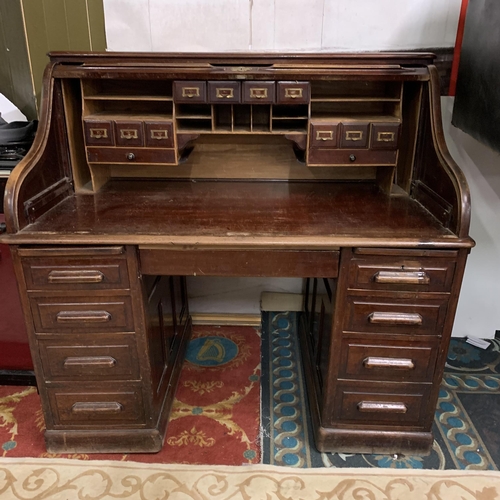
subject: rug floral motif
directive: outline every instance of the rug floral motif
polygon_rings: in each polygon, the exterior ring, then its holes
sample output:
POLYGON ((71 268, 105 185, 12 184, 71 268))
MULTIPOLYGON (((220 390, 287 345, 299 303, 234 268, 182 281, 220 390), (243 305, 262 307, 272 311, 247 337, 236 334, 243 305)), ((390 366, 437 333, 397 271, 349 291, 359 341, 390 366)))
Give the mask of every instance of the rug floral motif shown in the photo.
POLYGON ((195 326, 188 348, 171 414, 163 449, 158 454, 50 454, 46 452, 43 436, 45 428, 38 394, 34 387, 0 387, 0 440, 3 457, 29 457, 127 460, 155 463, 170 463, 240 465, 260 462, 260 331, 251 327, 237 327, 195 326))

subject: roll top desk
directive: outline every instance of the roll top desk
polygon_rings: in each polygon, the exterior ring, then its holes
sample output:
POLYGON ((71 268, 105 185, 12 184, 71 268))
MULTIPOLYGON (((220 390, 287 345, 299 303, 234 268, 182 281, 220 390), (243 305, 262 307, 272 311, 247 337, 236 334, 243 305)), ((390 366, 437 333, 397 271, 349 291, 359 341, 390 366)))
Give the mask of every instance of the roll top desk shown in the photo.
POLYGON ((322 451, 427 453, 432 444, 431 428, 467 254, 474 243, 468 235, 470 204, 466 180, 447 151, 441 126, 438 77, 431 54, 296 55, 52 53, 45 75, 39 132, 32 149, 8 180, 5 203, 8 233, 3 239, 11 245, 46 426, 46 445, 53 452, 155 452, 161 448, 191 326, 185 279, 187 275, 304 277, 304 310, 299 330, 316 445, 322 451))

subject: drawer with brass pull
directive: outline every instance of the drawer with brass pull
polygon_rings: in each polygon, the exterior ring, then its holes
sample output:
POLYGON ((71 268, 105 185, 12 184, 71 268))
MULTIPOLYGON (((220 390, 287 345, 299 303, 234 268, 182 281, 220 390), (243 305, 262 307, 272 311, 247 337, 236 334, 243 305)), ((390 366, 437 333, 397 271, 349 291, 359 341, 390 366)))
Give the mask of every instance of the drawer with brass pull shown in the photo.
POLYGON ((161 148, 174 148, 173 123, 170 121, 144 121, 145 135, 145 143, 146 147, 161 148))
POLYGON ((271 104, 275 102, 275 81, 245 81, 242 85, 242 102, 248 104, 271 104))
POLYGON ((340 133, 340 148, 358 148, 362 149, 367 148, 369 141, 369 123, 359 121, 354 123, 342 123, 340 133))
POLYGON ((208 96, 208 102, 214 104, 224 104, 239 103, 241 100, 241 87, 240 82, 232 81, 209 81, 207 90, 208 96))
POLYGON ((359 249, 354 255, 350 263, 349 276, 349 288, 381 290, 433 292, 450 292, 456 265, 456 252, 449 252, 443 251, 437 252, 432 256, 423 256, 409 252, 398 255, 378 255, 370 254, 370 250, 359 249))
POLYGON ((305 104, 309 103, 310 97, 310 82, 279 81, 277 84, 277 104, 305 104))
POLYGON ((344 331, 359 332, 416 335, 440 335, 443 326, 447 308, 447 297, 437 297, 433 299, 419 300, 412 298, 406 299, 387 296, 378 297, 374 296, 351 295, 347 299, 347 307, 344 317, 344 331))
POLYGON ((371 136, 370 147, 374 149, 396 149, 398 146, 400 127, 399 123, 383 123, 373 122, 371 128, 371 136))
POLYGON ((309 144, 311 148, 336 148, 338 145, 338 132, 341 124, 335 122, 327 123, 323 121, 311 121, 309 144))
POLYGON ((173 81, 173 97, 175 102, 180 103, 198 103, 207 101, 206 90, 206 81, 173 81))
POLYGON ((114 124, 115 126, 115 130, 116 146, 130 146, 139 147, 144 145, 143 130, 143 125, 142 121, 123 121, 115 120, 114 124))
POLYGON ((395 426, 402 425, 408 425, 419 426, 424 424, 423 420, 427 416, 426 412, 427 402, 432 384, 405 384, 373 382, 348 382, 339 384, 335 400, 332 421, 347 423, 363 423, 367 425, 391 425, 395 426))
POLYGON ((48 394, 55 428, 60 425, 69 426, 96 426, 101 425, 118 426, 143 425, 145 420, 144 408, 141 387, 132 385, 125 387, 121 384, 119 388, 108 387, 104 389, 91 388, 87 385, 85 389, 78 388, 76 384, 68 384, 63 388, 48 388, 48 394))
POLYGON ((109 120, 92 120, 84 119, 84 125, 85 143, 88 145, 111 146, 115 144, 114 130, 113 123, 109 120))
POLYGON ((84 331, 95 332, 134 332, 131 297, 119 295, 99 296, 70 296, 66 297, 58 296, 45 296, 36 292, 29 295, 34 325, 36 333, 76 333, 84 331))
POLYGON ((97 259, 90 257, 81 257, 67 258, 61 266, 61 259, 54 257, 27 257, 22 260, 23 270, 28 291, 41 290, 56 290, 129 289, 129 280, 126 258, 101 257, 97 259))
POLYGON ((63 340, 41 339, 37 342, 44 373, 44 380, 48 382, 58 381, 83 380, 139 380, 139 368, 135 336, 131 334, 81 334, 72 336, 63 340))
POLYGON ((372 338, 368 342, 355 338, 344 338, 342 344, 339 377, 341 378, 404 382, 432 382, 438 350, 437 342, 428 342, 420 343, 414 342, 410 344, 404 341, 391 341, 389 346, 387 341, 378 341, 372 338))

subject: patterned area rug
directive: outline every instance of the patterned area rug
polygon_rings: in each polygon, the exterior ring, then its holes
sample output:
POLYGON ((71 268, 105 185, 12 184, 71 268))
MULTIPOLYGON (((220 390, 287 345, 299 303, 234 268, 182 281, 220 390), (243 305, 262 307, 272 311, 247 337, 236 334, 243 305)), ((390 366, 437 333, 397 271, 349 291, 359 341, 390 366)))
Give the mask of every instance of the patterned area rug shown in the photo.
POLYGON ((378 455, 331 453, 320 453, 315 449, 307 410, 308 402, 304 385, 297 328, 298 313, 265 313, 263 317, 262 350, 263 379, 263 463, 296 467, 358 467, 424 469, 498 470, 500 466, 500 343, 496 338, 485 351, 466 343, 464 339, 452 339, 435 417, 433 432, 435 439, 430 456, 378 455))
POLYGON ((0 387, 0 441, 4 457, 35 457, 128 460, 155 463, 174 463, 235 465, 260 463, 260 331, 251 327, 234 327, 194 326, 173 407, 163 450, 156 454, 91 454, 54 455, 46 453, 43 436, 44 426, 39 398, 34 387, 0 387))
POLYGON ((410 470, 403 473, 392 469, 295 469, 258 465, 243 467, 198 466, 150 464, 128 462, 86 461, 55 459, 0 459, 0 500, 29 499, 60 500, 86 499, 99 500, 123 499, 134 500, 156 500, 160 499, 181 500, 347 500, 355 499, 386 500, 419 500, 424 499, 447 500, 494 500, 500 497, 500 473, 479 471, 432 471, 410 470))

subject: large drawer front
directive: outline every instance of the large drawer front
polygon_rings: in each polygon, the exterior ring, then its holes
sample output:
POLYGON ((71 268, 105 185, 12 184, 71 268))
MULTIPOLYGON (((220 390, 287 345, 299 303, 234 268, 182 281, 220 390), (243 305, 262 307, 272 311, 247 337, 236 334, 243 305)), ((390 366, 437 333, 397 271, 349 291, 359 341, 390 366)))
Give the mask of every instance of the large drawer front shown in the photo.
POLYGON ((36 333, 42 333, 103 332, 115 331, 120 332, 134 331, 131 300, 129 296, 56 297, 47 297, 30 294, 30 301, 36 333))
POLYGON ((384 298, 357 296, 348 296, 344 330, 356 332, 426 335, 440 335, 444 322, 447 306, 447 298, 440 298, 417 302, 411 299, 384 298))
POLYGON ((414 344, 408 345, 402 342, 397 343, 393 342, 389 345, 352 339, 344 339, 342 346, 342 360, 339 374, 340 378, 362 379, 367 380, 417 382, 431 382, 434 373, 438 348, 437 343, 427 344, 414 344))
POLYGON ((44 289, 49 290, 70 290, 129 289, 127 263, 125 259, 103 259, 81 258, 65 260, 63 265, 59 258, 25 258, 22 263, 28 291, 44 289))
POLYGON ((148 148, 140 148, 136 147, 128 148, 88 147, 87 150, 88 163, 121 163, 133 165, 136 164, 176 164, 176 154, 174 149, 148 148))
POLYGON ((392 387, 385 384, 376 384, 366 385, 353 383, 342 385, 338 388, 334 413, 334 420, 344 423, 376 425, 389 425, 393 426, 404 425, 412 425, 417 426, 422 425, 426 415, 426 406, 432 384, 423 384, 408 386, 401 384, 396 384, 392 387))
POLYGON ((349 287, 354 288, 380 290, 436 292, 450 292, 456 264, 453 251, 450 258, 429 258, 407 255, 397 257, 383 256, 357 256, 351 261, 349 287))
POLYGON ((245 276, 286 277, 337 277, 338 271, 339 252, 335 250, 327 251, 296 251, 274 250, 251 251, 231 250, 174 250, 153 248, 140 248, 141 269, 144 274, 179 275, 245 276))
POLYGON ((50 382, 54 381, 83 380, 93 381, 108 380, 136 380, 140 379, 137 351, 134 335, 111 335, 106 338, 93 339, 91 334, 83 334, 68 342, 44 339, 38 341, 40 356, 43 368, 45 381, 50 382))
POLYGON ((78 425, 83 426, 112 425, 137 425, 144 424, 145 419, 142 395, 139 386, 116 390, 110 389, 100 391, 96 390, 66 389, 48 389, 48 393, 55 425, 78 425))

